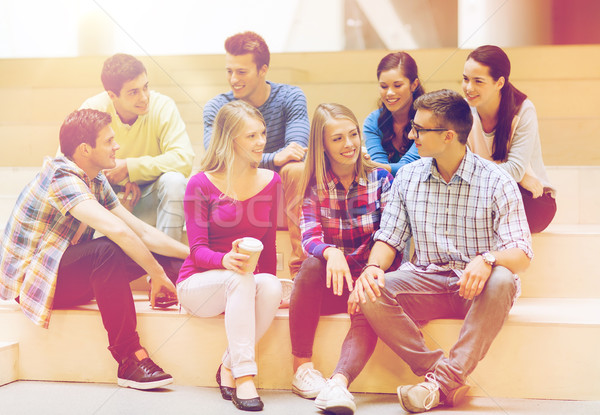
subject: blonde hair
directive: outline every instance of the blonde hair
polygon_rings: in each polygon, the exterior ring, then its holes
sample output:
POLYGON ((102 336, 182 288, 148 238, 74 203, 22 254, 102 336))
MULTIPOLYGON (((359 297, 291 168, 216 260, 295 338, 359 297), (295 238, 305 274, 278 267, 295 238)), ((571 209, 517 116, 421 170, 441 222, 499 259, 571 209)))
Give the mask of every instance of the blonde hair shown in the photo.
MULTIPOLYGON (((313 116, 310 132, 308 150, 305 162, 305 167, 300 189, 302 190, 303 198, 307 196, 306 192, 310 186, 316 184, 318 191, 325 189, 327 171, 330 167, 325 151, 324 141, 325 137, 325 129, 328 123, 332 120, 346 119, 352 122, 356 126, 362 144, 362 136, 360 126, 353 112, 348 108, 340 104, 332 103, 324 103, 317 107, 313 116)), ((358 158, 355 165, 355 174, 358 179, 362 178, 366 180, 368 172, 376 168, 375 164, 369 160, 365 160, 363 154, 361 145, 358 150, 358 158)))
POLYGON ((213 123, 212 133, 209 146, 202 159, 199 167, 200 171, 216 173, 224 173, 227 186, 225 194, 229 196, 234 196, 231 192, 231 187, 233 176, 233 160, 235 159, 234 144, 234 139, 242 133, 248 119, 256 119, 266 126, 264 119, 260 111, 251 105, 241 100, 234 100, 224 105, 217 114, 213 123))

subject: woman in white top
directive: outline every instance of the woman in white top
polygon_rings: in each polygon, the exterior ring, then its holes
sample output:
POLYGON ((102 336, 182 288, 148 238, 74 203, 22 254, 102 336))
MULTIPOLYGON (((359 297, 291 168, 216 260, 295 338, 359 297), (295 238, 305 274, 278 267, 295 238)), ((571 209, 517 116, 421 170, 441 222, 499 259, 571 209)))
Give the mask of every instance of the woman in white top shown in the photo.
POLYGON ((462 87, 466 98, 472 110, 474 119, 472 129, 468 139, 468 145, 473 152, 489 160, 495 161, 511 175, 519 185, 523 199, 525 209, 531 232, 535 233, 543 231, 551 222, 556 212, 555 190, 550 183, 543 162, 536 111, 532 102, 509 81, 510 69, 510 61, 505 52, 497 46, 485 45, 474 50, 468 56, 464 68, 462 87))

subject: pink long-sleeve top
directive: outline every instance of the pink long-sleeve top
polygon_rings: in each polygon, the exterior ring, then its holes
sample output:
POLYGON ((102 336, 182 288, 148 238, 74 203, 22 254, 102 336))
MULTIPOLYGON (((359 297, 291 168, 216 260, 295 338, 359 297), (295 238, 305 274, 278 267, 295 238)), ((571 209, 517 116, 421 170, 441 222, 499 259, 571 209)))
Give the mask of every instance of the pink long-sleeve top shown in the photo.
POLYGON ((276 172, 270 182, 257 194, 243 201, 236 200, 226 196, 208 179, 203 171, 190 178, 185 193, 184 206, 186 225, 190 248, 190 254, 184 262, 179 273, 178 283, 194 274, 214 269, 224 269, 222 262, 224 255, 230 251, 234 240, 244 237, 253 237, 262 241, 264 246, 255 273, 267 273, 276 274, 276 232, 278 197, 281 192, 281 179, 276 172))

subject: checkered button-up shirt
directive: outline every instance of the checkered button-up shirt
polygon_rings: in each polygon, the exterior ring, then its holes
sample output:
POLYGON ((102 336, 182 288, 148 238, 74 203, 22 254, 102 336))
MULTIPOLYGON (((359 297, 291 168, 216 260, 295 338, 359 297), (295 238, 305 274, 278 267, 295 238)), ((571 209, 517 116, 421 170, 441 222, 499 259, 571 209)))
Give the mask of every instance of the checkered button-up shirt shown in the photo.
MULTIPOLYGON (((92 180, 73 162, 63 157, 53 159, 46 159, 41 171, 24 189, 19 196, 4 232, 0 250, 0 297, 4 299, 12 299, 18 296, 21 307, 24 313, 37 324, 47 328, 49 323, 59 264, 63 254, 73 240, 82 223, 69 214, 70 209, 84 200, 96 200, 109 210, 115 208, 119 202, 104 175, 100 173, 92 180)), ((94 230, 87 227, 78 239, 80 242, 92 239, 94 230)))
POLYGON ((374 237, 402 251, 406 242, 412 234, 415 245, 415 258, 412 263, 404 263, 401 268, 414 268, 425 271, 453 270, 459 276, 470 261, 479 253, 490 250, 502 250, 519 247, 528 257, 532 258, 531 236, 518 186, 508 174, 496 165, 473 154, 469 149, 449 183, 444 182, 433 158, 423 158, 406 166, 399 171, 394 181, 386 208, 382 216, 381 225, 374 237))
POLYGON ((344 253, 353 277, 358 278, 361 269, 366 263, 373 243, 372 236, 379 226, 382 211, 388 200, 389 191, 391 187, 392 177, 388 172, 382 169, 375 169, 368 173, 367 179, 356 179, 347 191, 336 176, 329 172, 326 178, 325 189, 317 190, 316 185, 312 186, 303 202, 300 226, 302 233, 302 244, 305 252, 323 260, 323 252, 329 247, 336 247, 344 253))

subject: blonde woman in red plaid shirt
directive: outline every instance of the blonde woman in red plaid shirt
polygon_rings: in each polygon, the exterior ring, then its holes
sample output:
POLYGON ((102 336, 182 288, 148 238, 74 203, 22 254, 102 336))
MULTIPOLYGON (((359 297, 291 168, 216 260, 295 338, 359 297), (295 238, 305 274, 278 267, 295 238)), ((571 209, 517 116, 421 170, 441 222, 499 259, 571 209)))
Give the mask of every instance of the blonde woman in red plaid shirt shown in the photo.
POLYGON ((386 171, 378 168, 369 160, 363 159, 360 127, 353 113, 347 107, 337 104, 320 104, 313 117, 302 187, 304 196, 300 224, 303 248, 309 256, 303 263, 295 279, 290 304, 290 327, 294 365, 293 391, 305 398, 315 398, 317 408, 333 412, 353 413, 355 409, 353 398, 347 388, 363 368, 375 348, 377 337, 361 314, 352 315, 351 327, 343 344, 340 359, 332 377, 327 381, 312 365, 312 350, 319 316, 346 312, 348 296, 353 288, 353 280, 358 277, 367 260, 372 244, 372 234, 377 230, 393 177, 386 171))

